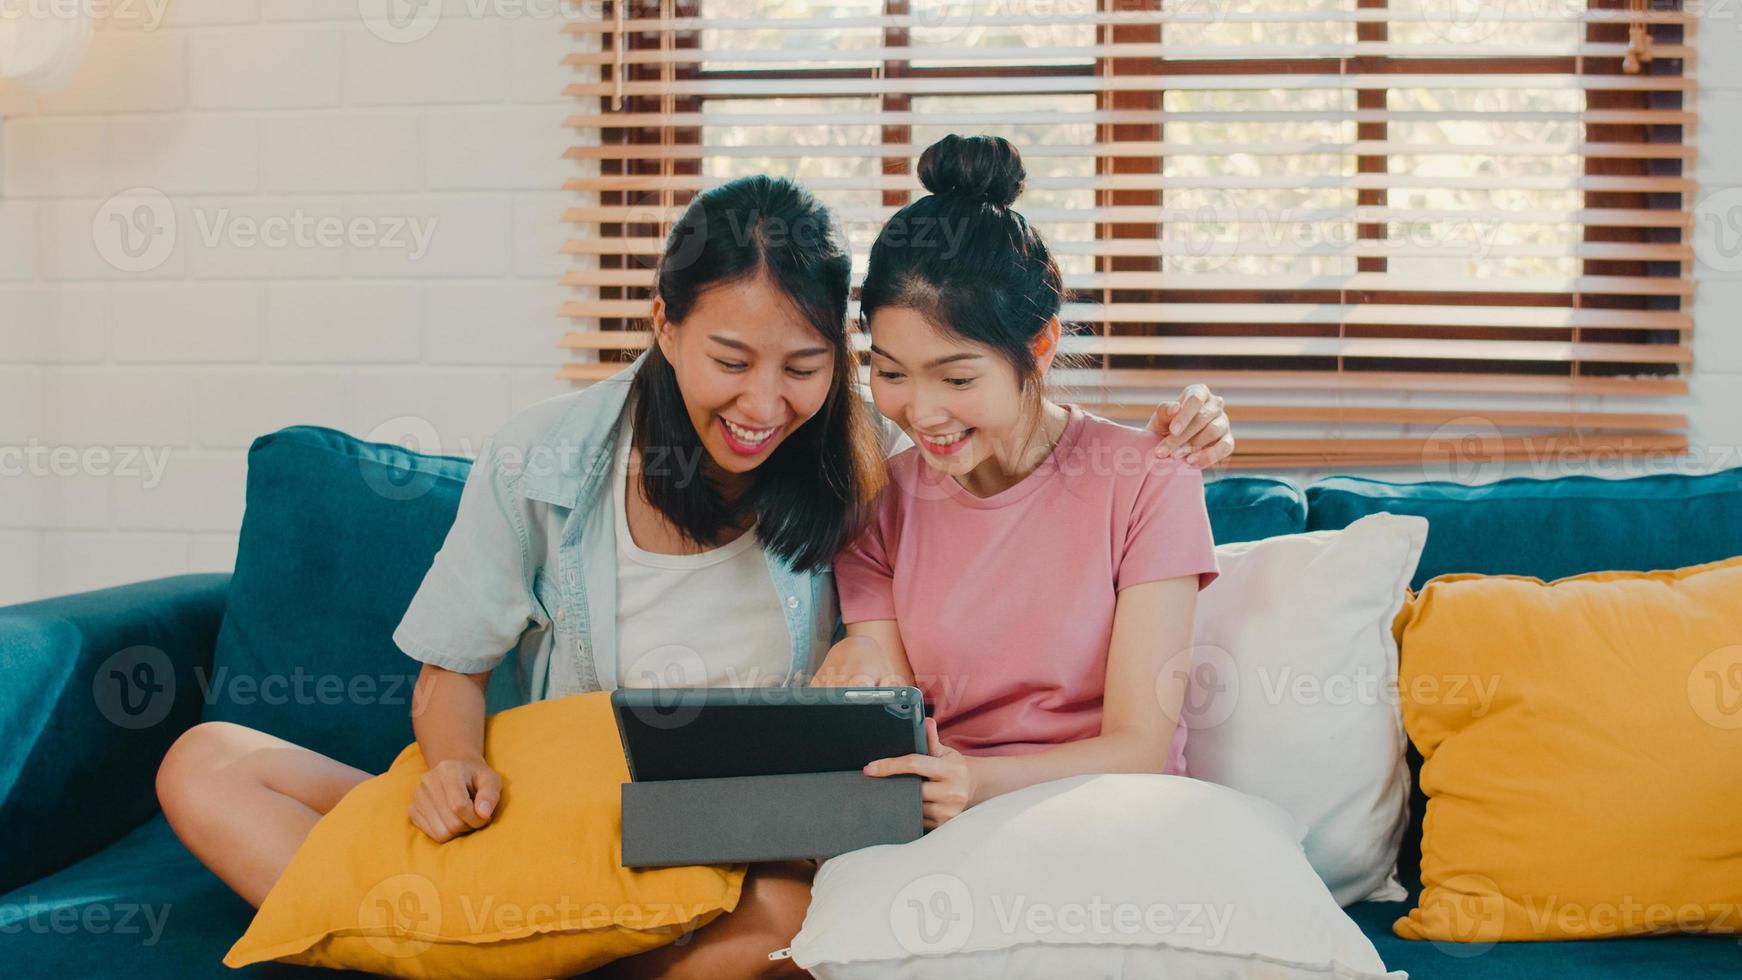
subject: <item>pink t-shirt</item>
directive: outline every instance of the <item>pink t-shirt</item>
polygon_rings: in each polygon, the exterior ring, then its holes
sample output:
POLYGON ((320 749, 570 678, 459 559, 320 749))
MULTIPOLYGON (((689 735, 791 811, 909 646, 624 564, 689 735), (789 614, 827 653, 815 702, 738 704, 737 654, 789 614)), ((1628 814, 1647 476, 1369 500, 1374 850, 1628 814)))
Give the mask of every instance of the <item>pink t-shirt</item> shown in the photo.
MULTIPOLYGON (((875 523, 834 562, 844 622, 896 620, 917 686, 932 700, 943 743, 971 755, 1015 755, 1100 735, 1107 662, 1118 590, 1133 585, 1196 573, 1201 589, 1218 575, 1200 471, 1181 462, 1152 456, 1159 437, 1100 418, 1070 404, 1068 424, 1049 458, 1021 482, 989 498, 980 498, 930 468, 913 448, 889 460, 890 485, 883 495, 875 523)), ((1172 743, 1169 773, 1184 774, 1185 725, 1179 725, 1172 743)))

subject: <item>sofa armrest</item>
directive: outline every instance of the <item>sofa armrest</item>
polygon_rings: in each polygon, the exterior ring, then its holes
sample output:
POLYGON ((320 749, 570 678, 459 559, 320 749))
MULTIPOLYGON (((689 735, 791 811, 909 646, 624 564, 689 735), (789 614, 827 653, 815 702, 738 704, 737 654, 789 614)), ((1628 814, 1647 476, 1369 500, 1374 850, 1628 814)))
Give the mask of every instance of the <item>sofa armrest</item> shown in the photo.
POLYGON ((155 769, 174 739, 199 720, 230 575, 202 574, 171 577, 0 608, 0 894, 104 848, 156 812, 155 769))

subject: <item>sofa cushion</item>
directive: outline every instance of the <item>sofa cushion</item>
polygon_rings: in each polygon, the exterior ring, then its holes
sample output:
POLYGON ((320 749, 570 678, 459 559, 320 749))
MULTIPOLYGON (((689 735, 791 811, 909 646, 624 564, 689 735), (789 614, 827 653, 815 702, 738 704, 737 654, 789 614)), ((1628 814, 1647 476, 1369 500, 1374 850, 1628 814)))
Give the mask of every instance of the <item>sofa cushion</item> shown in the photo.
POLYGON ((4 953, 3 975, 11 977, 128 977, 134 980, 218 978, 309 978, 363 977, 367 975, 272 964, 235 970, 223 966, 223 953, 248 924, 254 910, 188 853, 160 813, 102 852, 0 897, 0 948, 4 953))
POLYGON ((1742 557, 1677 570, 1591 573, 1547 583, 1521 576, 1450 575, 1430 581, 1396 621, 1403 653, 1398 680, 1408 737, 1426 759, 1419 784, 1430 797, 1421 868, 1425 887, 1419 907, 1393 925, 1401 936, 1451 941, 1471 936, 1524 940, 1594 938, 1671 929, 1742 935, 1742 851, 1736 815, 1742 808, 1742 717, 1726 718, 1726 680, 1742 662, 1742 563, 1742 557))
POLYGON ((1595 571, 1672 569, 1742 555, 1742 467, 1698 476, 1668 474, 1618 480, 1582 476, 1551 479, 1517 478, 1476 486, 1445 482, 1398 483, 1344 476, 1326 478, 1306 489, 1308 530, 1338 529, 1374 511, 1422 515, 1430 521, 1429 537, 1412 588, 1444 573, 1519 574, 1548 580, 1595 571))
POLYGON ((394 445, 366 443, 331 429, 298 426, 257 438, 248 453, 246 503, 236 564, 210 675, 204 679, 205 717, 258 728, 372 772, 380 772, 413 737, 409 714, 412 686, 421 666, 397 648, 390 638, 453 521, 469 464, 465 459, 417 454, 394 445))
POLYGON ((1218 579, 1200 593, 1194 619, 1194 653, 1184 720, 1190 732, 1184 749, 1189 775, 1271 801, 1306 826, 1305 855, 1340 904, 1401 897, 1402 889, 1392 879, 1408 817, 1409 787, 1403 724, 1396 700, 1378 695, 1397 686, 1398 650, 1392 627, 1407 598, 1406 587, 1427 536, 1427 522, 1420 517, 1376 514, 1341 530, 1277 536, 1259 541, 1217 545, 1218 579))
POLYGON ((271 961, 353 969, 406 978, 568 977, 688 938, 695 930, 739 906, 747 864, 630 868, 621 864, 621 794, 630 772, 618 749, 617 720, 609 693, 595 692, 540 701, 498 714, 487 722, 485 758, 504 778, 500 803, 487 826, 437 844, 407 818, 407 808, 428 769, 419 746, 408 745, 387 772, 356 785, 315 825, 264 900, 250 927, 224 958, 233 967, 271 961))
POLYGON ((1393 934, 1392 924, 1414 907, 1417 897, 1413 892, 1405 902, 1362 902, 1345 909, 1369 938, 1388 969, 1405 971, 1416 980, 1658 980, 1742 975, 1742 947, 1733 936, 1681 935, 1594 940, 1512 942, 1485 944, 1406 940, 1393 934))
POLYGON ((1277 535, 1298 533, 1306 529, 1307 501, 1300 488, 1287 480, 1265 477, 1233 476, 1207 480, 1205 487, 1206 506, 1211 522, 1214 541, 1218 545, 1259 539, 1277 535))

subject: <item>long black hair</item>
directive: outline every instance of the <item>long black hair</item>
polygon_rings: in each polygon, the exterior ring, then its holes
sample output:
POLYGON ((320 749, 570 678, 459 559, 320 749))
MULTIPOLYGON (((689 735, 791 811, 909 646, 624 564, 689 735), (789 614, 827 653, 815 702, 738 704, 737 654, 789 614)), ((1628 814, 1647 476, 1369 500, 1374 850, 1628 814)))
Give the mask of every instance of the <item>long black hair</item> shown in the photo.
POLYGON ((949 135, 928 147, 919 160, 919 177, 931 194, 906 205, 884 226, 870 253, 867 277, 861 288, 861 321, 868 324, 874 311, 884 306, 913 309, 935 326, 994 349, 1015 367, 1017 378, 1038 397, 1041 386, 1033 343, 1061 307, 1063 296, 1061 272, 1043 237, 1011 206, 1020 195, 1027 177, 1017 149, 1001 137, 949 135))
MULTIPOLYGON (((685 480, 682 467, 642 465, 641 481, 647 500, 686 538, 704 547, 753 512, 759 544, 797 570, 822 571, 863 526, 884 474, 878 440, 856 389, 857 373, 848 338, 847 312, 852 259, 831 213, 813 195, 789 179, 757 175, 739 178, 698 195, 672 227, 656 271, 655 286, 669 322, 680 325, 705 290, 765 274, 834 350, 831 387, 822 408, 788 437, 751 474, 752 490, 731 500, 700 472, 685 480)), ((655 343, 632 383, 636 444, 661 447, 683 459, 706 459, 706 451, 690 419, 674 369, 655 343)))

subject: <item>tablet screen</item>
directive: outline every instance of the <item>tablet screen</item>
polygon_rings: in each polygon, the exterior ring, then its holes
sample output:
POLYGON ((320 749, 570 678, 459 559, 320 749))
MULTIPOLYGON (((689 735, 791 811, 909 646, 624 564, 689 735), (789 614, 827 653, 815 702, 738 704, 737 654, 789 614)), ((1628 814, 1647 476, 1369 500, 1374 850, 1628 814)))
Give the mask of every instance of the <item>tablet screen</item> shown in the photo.
POLYGON ((872 761, 926 750, 919 692, 912 688, 845 689, 759 688, 755 689, 635 689, 614 691, 613 701, 630 773, 635 782, 857 770, 872 761))

